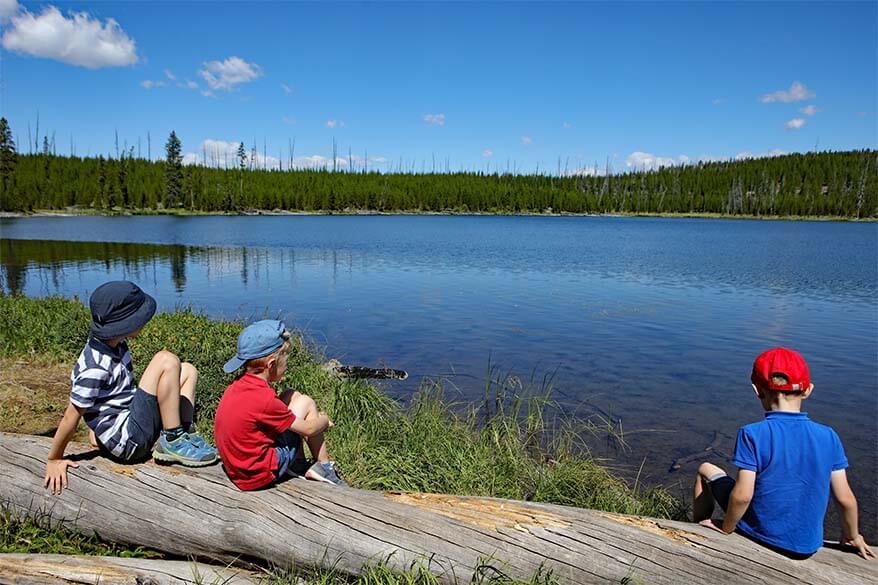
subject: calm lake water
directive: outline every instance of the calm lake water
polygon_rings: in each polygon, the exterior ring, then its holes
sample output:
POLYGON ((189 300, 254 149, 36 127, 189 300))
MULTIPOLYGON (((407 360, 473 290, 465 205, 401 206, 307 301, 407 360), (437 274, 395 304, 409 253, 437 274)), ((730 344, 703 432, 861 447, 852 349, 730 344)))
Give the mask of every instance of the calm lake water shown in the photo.
POLYGON ((156 297, 162 310, 190 304, 212 316, 245 318, 279 316, 303 331, 330 356, 349 364, 385 365, 410 371, 411 380, 383 385, 392 396, 407 398, 424 377, 444 378, 453 397, 469 402, 482 399, 489 363, 498 375, 552 379, 553 395, 568 413, 610 416, 623 427, 627 451, 596 441, 595 453, 609 457, 621 472, 633 478, 644 461, 641 478, 688 491, 696 461, 670 472, 673 461, 713 444, 723 453, 731 453, 737 427, 763 417, 749 384, 751 362, 762 349, 782 344, 800 350, 809 362, 816 390, 805 406, 811 417, 834 427, 843 439, 851 464, 849 473, 861 503, 863 531, 875 541, 878 466, 878 224, 677 219, 550 217, 279 216, 275 217, 139 217, 17 218, 0 220, 2 289, 37 296, 56 294, 85 297, 104 280, 130 278, 156 297))

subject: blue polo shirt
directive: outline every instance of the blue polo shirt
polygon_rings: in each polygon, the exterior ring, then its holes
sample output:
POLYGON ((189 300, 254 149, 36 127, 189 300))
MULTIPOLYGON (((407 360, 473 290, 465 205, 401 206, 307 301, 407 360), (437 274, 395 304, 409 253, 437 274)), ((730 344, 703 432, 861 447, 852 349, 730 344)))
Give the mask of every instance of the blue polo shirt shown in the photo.
POLYGON ((810 420, 806 413, 778 412, 767 412, 763 421, 744 426, 739 431, 732 463, 739 468, 756 472, 754 496, 747 511, 738 525, 739 530, 757 540, 795 553, 808 554, 816 552, 823 544, 823 523, 830 493, 831 472, 847 468, 848 464, 841 441, 833 429, 810 420))

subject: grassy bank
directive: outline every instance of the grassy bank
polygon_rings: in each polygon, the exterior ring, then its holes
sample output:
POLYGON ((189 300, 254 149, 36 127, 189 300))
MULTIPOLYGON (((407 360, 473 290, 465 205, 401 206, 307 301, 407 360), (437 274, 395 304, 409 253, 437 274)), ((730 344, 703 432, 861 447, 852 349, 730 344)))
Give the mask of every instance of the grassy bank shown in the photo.
MULTIPOLYGON (((683 518, 684 505, 662 489, 633 489, 589 457, 580 437, 590 429, 587 421, 547 421, 548 397, 514 395, 501 385, 488 384, 484 403, 467 406, 448 404, 439 385, 424 385, 408 404, 400 404, 369 384, 338 381, 323 371, 300 340, 294 346, 287 376, 277 386, 296 388, 314 397, 336 422, 327 439, 345 477, 352 485, 365 489, 415 491, 484 496, 537 501, 664 518, 683 518)), ((58 372, 71 367, 86 340, 90 319, 87 309, 78 301, 59 298, 34 299, 0 296, 0 380, 7 380, 28 366, 28 379, 39 381, 43 370, 53 376, 55 408, 58 420, 68 397, 57 387, 58 372)), ((233 352, 241 323, 213 320, 185 309, 174 313, 158 314, 137 339, 131 341, 132 356, 138 376, 153 353, 166 347, 199 368, 198 427, 207 436, 212 438, 213 414, 224 389, 232 379, 220 367, 233 352)), ((15 530, 4 527, 0 550, 15 550, 15 530)), ((18 430, 4 408, 0 418, 0 430, 18 430)))

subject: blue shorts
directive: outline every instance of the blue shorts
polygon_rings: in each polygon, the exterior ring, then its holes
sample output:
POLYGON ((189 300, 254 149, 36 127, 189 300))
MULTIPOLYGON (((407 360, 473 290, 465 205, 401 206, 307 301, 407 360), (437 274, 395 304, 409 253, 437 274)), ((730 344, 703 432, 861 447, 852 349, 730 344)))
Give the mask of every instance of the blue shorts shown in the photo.
POLYGON ((278 468, 274 471, 276 480, 282 478, 293 462, 297 457, 302 445, 302 440, 301 436, 291 431, 285 431, 279 435, 275 443, 278 463, 278 468))

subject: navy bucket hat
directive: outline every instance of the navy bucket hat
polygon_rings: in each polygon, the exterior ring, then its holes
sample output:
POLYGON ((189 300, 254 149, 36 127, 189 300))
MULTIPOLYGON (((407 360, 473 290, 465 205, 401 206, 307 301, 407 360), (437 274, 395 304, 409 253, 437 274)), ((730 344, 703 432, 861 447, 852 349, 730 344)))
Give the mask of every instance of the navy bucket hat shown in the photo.
POLYGON ((154 298, 144 292, 134 283, 127 281, 111 281, 100 286, 92 293, 89 304, 92 316, 91 334, 96 338, 103 340, 121 338, 143 327, 153 316, 156 310, 156 302, 154 298))
POLYGON ((283 322, 276 320, 261 320, 246 327, 238 337, 236 355, 227 361, 223 368, 225 372, 232 373, 241 367, 245 362, 272 354, 280 348, 289 337, 283 322))

